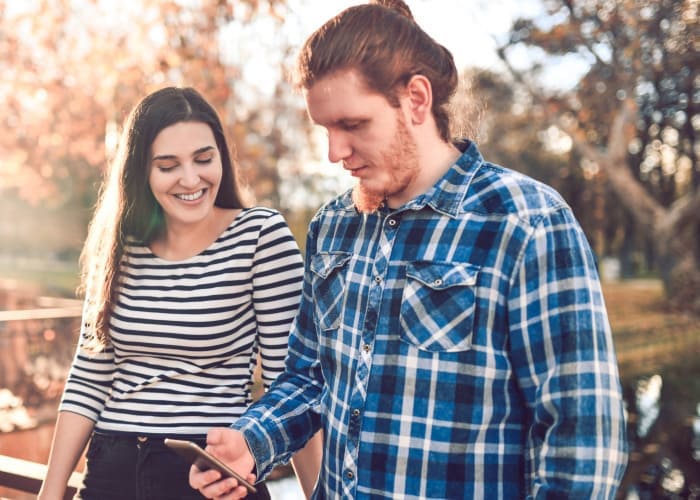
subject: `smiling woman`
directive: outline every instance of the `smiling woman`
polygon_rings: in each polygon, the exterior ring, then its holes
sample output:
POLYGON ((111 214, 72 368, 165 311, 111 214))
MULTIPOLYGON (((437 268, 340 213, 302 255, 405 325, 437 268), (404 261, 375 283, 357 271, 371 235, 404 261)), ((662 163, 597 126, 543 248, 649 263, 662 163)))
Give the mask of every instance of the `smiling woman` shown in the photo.
POLYGON ((240 210, 230 211, 216 207, 215 202, 222 180, 222 161, 211 129, 206 123, 191 121, 177 123, 163 129, 156 137, 151 148, 153 157, 150 164, 149 185, 156 201, 162 209, 166 228, 150 244, 151 250, 160 257, 171 260, 190 257, 202 251, 230 224, 231 220, 240 210))
MULTIPOLYGON (((104 185, 82 255, 83 285, 86 294, 79 345, 63 392, 47 473, 39 498, 62 498, 69 476, 88 441, 84 481, 79 495, 84 499, 163 498, 196 499, 203 497, 188 485, 189 464, 164 445, 164 438, 190 440, 205 448, 209 428, 230 425, 251 404, 254 369, 260 362, 262 382, 267 388, 284 368, 289 328, 298 307, 303 266, 299 249, 282 215, 274 209, 249 206, 240 194, 236 169, 219 118, 210 104, 195 89, 168 87, 146 96, 134 109, 126 122, 118 153, 104 185)), ((320 460, 318 446, 314 442, 305 457, 303 484, 314 485, 320 460)), ((269 498, 264 484, 258 484, 256 498, 269 498)))

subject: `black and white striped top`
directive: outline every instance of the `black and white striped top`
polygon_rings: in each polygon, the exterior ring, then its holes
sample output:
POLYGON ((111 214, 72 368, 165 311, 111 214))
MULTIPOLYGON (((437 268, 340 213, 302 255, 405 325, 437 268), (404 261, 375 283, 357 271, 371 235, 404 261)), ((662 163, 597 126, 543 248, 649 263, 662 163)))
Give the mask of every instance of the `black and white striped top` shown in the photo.
POLYGON ((282 215, 272 209, 256 207, 242 211, 214 243, 199 255, 180 261, 168 261, 155 256, 147 246, 131 245, 126 248, 121 284, 110 322, 111 344, 102 353, 90 354, 78 348, 65 388, 59 411, 75 412, 96 421, 96 430, 105 433, 131 433, 156 436, 172 435, 202 438, 212 426, 229 426, 251 402, 251 381, 258 354, 261 358, 264 385, 269 385, 284 368, 289 329, 299 303, 303 265, 298 247, 282 215))

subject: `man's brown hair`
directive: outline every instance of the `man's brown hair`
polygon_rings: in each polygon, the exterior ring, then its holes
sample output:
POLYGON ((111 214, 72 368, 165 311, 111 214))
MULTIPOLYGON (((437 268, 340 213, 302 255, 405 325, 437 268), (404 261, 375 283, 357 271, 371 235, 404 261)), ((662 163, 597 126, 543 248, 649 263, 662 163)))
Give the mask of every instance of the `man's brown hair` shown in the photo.
POLYGON ((392 106, 399 107, 399 91, 416 73, 424 76, 431 82, 433 97, 432 111, 442 140, 450 141, 450 129, 448 104, 458 85, 458 73, 451 53, 422 30, 415 21, 409 8, 402 0, 376 0, 369 3, 348 8, 324 24, 307 39, 298 56, 294 82, 298 88, 309 89, 317 81, 338 71, 354 69, 360 73, 369 89, 384 95, 392 106))

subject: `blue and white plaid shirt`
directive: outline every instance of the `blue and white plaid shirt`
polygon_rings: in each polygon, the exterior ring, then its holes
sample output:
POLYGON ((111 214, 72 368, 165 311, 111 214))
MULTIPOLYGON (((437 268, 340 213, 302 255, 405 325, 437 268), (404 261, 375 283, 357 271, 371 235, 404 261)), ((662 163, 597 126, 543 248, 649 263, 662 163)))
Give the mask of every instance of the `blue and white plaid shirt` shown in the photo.
POLYGON ((268 473, 274 463, 287 460, 320 426, 325 434, 323 464, 315 498, 581 498, 613 498, 627 461, 625 418, 615 355, 595 261, 586 239, 570 209, 554 190, 516 172, 485 162, 474 144, 468 144, 462 156, 433 188, 397 210, 358 214, 347 192, 322 208, 311 222, 306 249, 306 268, 301 307, 291 334, 286 370, 265 397, 233 425, 243 430, 254 455, 260 478, 268 473))

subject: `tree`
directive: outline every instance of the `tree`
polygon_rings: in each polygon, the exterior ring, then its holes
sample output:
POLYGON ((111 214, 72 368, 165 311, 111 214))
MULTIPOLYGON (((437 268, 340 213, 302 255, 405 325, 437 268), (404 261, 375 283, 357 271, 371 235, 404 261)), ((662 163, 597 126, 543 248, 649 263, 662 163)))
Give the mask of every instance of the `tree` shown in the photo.
MULTIPOLYGON (((287 90, 282 63, 274 79, 278 88, 269 99, 240 78, 246 61, 229 56, 232 46, 222 36, 263 19, 279 27, 287 9, 283 0, 203 0, 195 3, 172 0, 142 0, 122 3, 116 10, 113 3, 85 0, 29 0, 0 4, 0 101, 3 105, 0 141, 0 189, 4 199, 19 198, 23 206, 41 206, 48 221, 53 211, 67 215, 59 224, 79 226, 84 231, 96 193, 97 184, 112 154, 122 121, 133 105, 148 92, 165 85, 192 85, 211 101, 223 117, 247 182, 259 201, 279 207, 277 161, 293 155, 300 137, 282 133, 292 117, 300 114, 287 90)), ((283 40, 276 39, 280 62, 288 55, 283 40)), ((306 119, 293 123, 293 129, 304 135, 306 119)), ((32 235, 26 235, 25 247, 33 243, 32 235)), ((81 240, 65 243, 80 246, 81 240)))
POLYGON ((517 80, 544 112, 548 123, 568 134, 576 151, 580 154, 582 167, 596 172, 596 178, 610 188, 638 232, 644 235, 653 251, 658 272, 664 281, 669 298, 675 306, 700 312, 700 168, 697 162, 699 115, 700 58, 696 47, 699 3, 691 0, 546 0, 546 16, 538 20, 519 19, 513 24, 509 38, 499 49, 499 54, 517 80), (556 89, 543 83, 547 60, 561 62, 575 56, 586 62, 586 70, 572 89, 556 89), (515 64, 516 49, 523 46, 534 49, 547 57, 526 68, 515 64))

